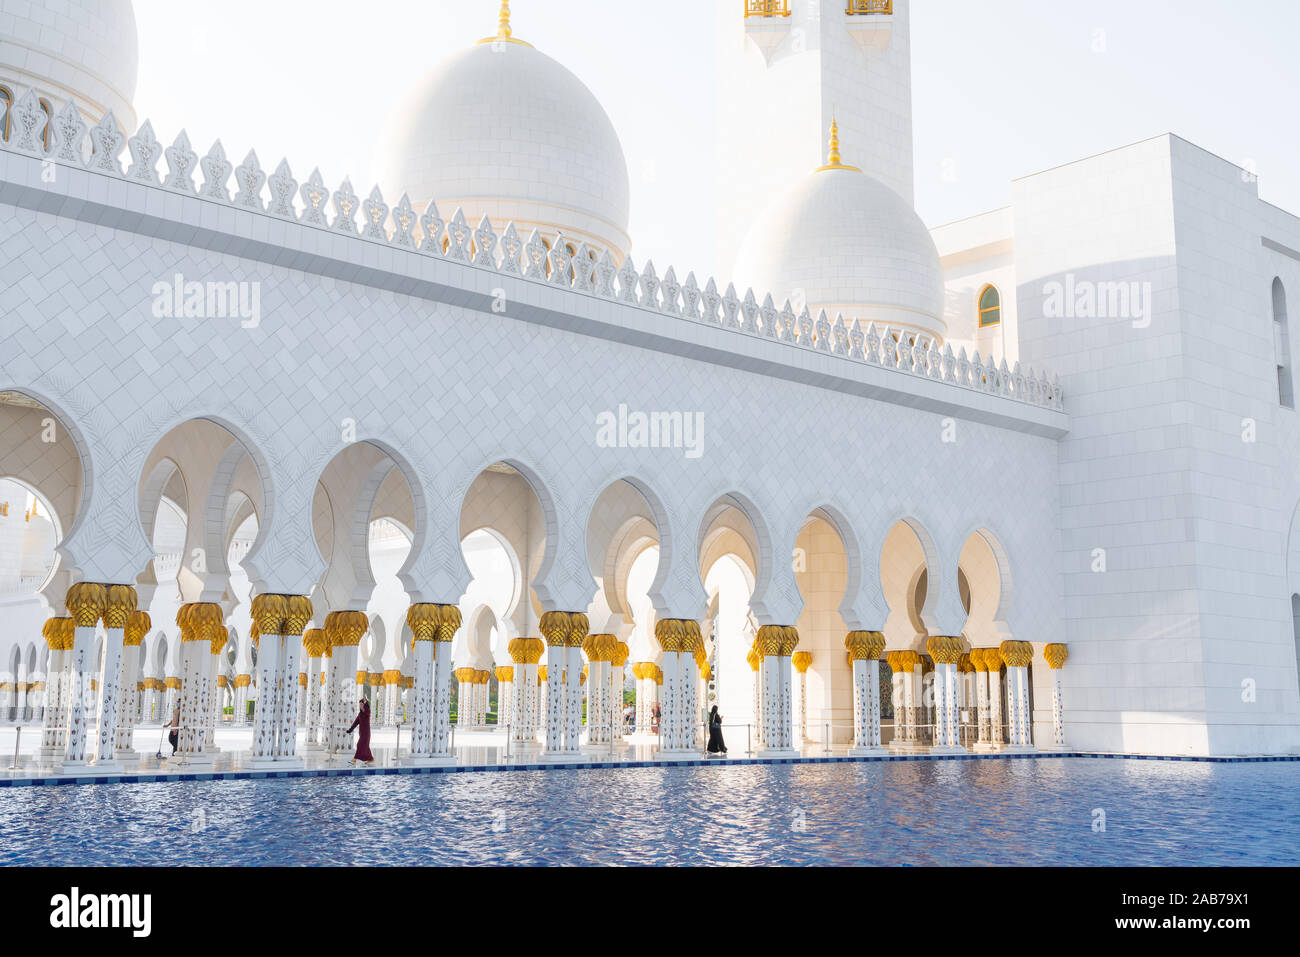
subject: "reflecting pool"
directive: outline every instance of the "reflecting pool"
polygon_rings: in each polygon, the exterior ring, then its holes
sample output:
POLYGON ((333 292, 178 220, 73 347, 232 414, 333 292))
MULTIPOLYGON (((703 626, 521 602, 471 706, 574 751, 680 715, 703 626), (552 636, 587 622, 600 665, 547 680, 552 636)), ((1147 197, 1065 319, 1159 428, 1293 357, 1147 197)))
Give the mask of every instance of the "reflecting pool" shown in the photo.
POLYGON ((358 777, 30 787, 0 791, 0 862, 4 864, 139 865, 708 864, 875 865, 1292 865, 1300 861, 1300 762, 1234 764, 1056 758, 1020 760, 930 761, 492 772, 358 777))

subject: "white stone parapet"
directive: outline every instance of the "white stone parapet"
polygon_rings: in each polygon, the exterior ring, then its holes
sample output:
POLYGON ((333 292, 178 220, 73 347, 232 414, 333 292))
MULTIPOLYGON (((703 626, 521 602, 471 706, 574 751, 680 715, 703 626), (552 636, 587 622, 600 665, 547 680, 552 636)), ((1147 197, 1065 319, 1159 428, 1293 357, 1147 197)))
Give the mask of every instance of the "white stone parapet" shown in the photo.
MULTIPOLYGON (((329 191, 317 169, 300 185, 284 160, 268 176, 252 150, 237 167, 229 160, 219 139, 201 159, 192 149, 184 130, 164 149, 148 120, 128 138, 110 111, 96 127, 88 127, 73 101, 49 120, 30 89, 11 107, 13 133, 0 149, 37 158, 48 164, 70 167, 339 234, 356 243, 372 243, 569 290, 576 295, 595 298, 788 346, 791 351, 782 363, 795 367, 807 364, 795 350, 818 352, 888 371, 1057 412, 1065 411, 1059 378, 986 357, 936 346, 910 333, 821 313, 814 318, 805 307, 797 316, 788 299, 779 309, 769 293, 760 302, 753 289, 740 296, 730 283, 722 293, 712 277, 701 287, 692 271, 682 282, 672 266, 660 277, 652 261, 638 271, 629 255, 618 267, 606 251, 598 257, 582 242, 571 250, 563 234, 546 237, 534 228, 525 241, 511 222, 500 234, 486 216, 476 225, 469 224, 460 208, 446 221, 432 201, 421 214, 405 195, 391 208, 376 187, 362 201, 346 178, 337 190, 329 191), (119 157, 126 148, 131 163, 124 169, 119 157), (51 126, 48 147, 43 144, 47 123, 51 126), (167 172, 160 175, 157 165, 165 159, 167 172)), ((166 218, 168 203, 148 207, 166 218)), ((902 380, 888 388, 913 392, 902 380)), ((737 340, 735 352, 750 351, 737 340)))

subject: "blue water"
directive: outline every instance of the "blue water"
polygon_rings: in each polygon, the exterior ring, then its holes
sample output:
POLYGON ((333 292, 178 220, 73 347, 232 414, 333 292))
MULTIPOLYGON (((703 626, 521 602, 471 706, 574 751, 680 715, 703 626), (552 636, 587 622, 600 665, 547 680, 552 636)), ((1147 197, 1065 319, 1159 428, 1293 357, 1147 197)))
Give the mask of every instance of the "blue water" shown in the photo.
POLYGON ((1209 865, 1293 865, 1300 861, 1300 763, 1222 764, 1084 759, 1033 759, 475 773, 18 788, 0 792, 0 865, 293 865, 550 864, 1209 865), (1095 808, 1105 812, 1105 830, 1095 830, 1095 808))

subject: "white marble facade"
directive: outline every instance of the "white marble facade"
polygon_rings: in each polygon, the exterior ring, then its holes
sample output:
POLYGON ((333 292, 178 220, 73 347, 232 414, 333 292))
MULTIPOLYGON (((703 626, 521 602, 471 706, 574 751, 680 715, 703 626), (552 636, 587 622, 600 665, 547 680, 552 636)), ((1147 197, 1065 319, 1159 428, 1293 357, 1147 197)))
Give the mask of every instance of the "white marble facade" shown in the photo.
MULTIPOLYGON (((738 3, 721 50, 770 85, 774 69, 799 78, 770 105, 819 117, 772 169, 737 173, 717 215, 753 210, 736 228, 738 274, 712 277, 638 261, 627 231, 627 173, 602 107, 561 64, 522 44, 505 57, 469 53, 438 71, 400 113, 383 191, 237 156, 81 101, 75 84, 50 105, 39 75, 0 75, 12 98, 8 139, 0 144, 0 314, 7 351, 0 369, 0 478, 37 494, 59 539, 53 569, 31 557, 52 547, 0 523, 0 572, 42 583, 0 593, 13 610, 0 634, 0 664, 26 695, 47 664, 41 628, 74 582, 132 584, 155 621, 138 660, 144 677, 182 675, 174 615, 181 602, 219 603, 230 633, 229 675, 256 675, 248 633, 251 595, 309 596, 314 629, 333 611, 366 612, 370 626, 351 662, 368 675, 444 674, 412 651, 408 603, 460 606, 448 651, 457 668, 524 670, 511 639, 542 637, 544 612, 585 613, 589 630, 628 644, 627 687, 649 685, 637 663, 665 664, 653 622, 710 618, 709 569, 729 555, 742 567, 752 628, 703 635, 732 701, 748 695, 750 644, 766 625, 798 629, 799 649, 811 652, 796 735, 874 748, 881 707, 844 653, 849 632, 881 632, 887 651, 926 653, 928 638, 960 636, 966 650, 1029 642, 1033 741, 1072 749, 1181 754, 1285 753, 1300 747, 1293 594, 1300 594, 1300 435, 1277 368, 1293 366, 1281 301, 1300 297, 1300 219, 1262 203, 1249 176, 1171 135, 1016 181, 1012 208, 928 232, 912 214, 906 2, 854 19, 824 0, 817 44, 796 51, 738 3), (508 170, 465 172, 490 134, 463 120, 450 140, 436 127, 457 103, 496 102, 518 77, 554 91, 547 117, 521 115, 508 170), (817 235, 840 196, 890 212, 890 222, 840 216, 837 236, 813 262, 763 234, 791 222, 817 235), (529 174, 561 133, 587 144, 564 173, 529 174), (638 556, 658 555, 644 611, 628 583, 638 556), (999 321, 980 326, 979 297, 991 284, 1001 297, 999 321), (1054 673, 1043 658, 1046 645, 1068 645, 1068 663, 1054 673), (843 156, 825 156, 834 99, 843 156), (456 170, 441 149, 454 140, 465 155, 456 170)), ((940 664, 958 721, 983 736, 968 662, 940 664)), ((742 109, 720 137, 757 135, 742 109)), ((0 0, 0 33, 21 6, 0 0)))

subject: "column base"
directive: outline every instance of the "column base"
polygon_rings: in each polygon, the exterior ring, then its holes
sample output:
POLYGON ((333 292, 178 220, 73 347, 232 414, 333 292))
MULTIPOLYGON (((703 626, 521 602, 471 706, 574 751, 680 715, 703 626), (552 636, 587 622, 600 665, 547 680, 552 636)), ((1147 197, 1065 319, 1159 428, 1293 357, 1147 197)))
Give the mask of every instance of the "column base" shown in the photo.
POLYGON ((937 756, 965 754, 970 753, 966 747, 958 745, 934 745, 929 747, 928 754, 937 756))
POLYGON ((882 746, 854 746, 848 751, 848 755, 852 757, 866 757, 887 755, 890 750, 882 746))
POLYGON ((580 751, 567 751, 553 752, 544 752, 538 755, 537 760, 544 763, 574 763, 583 762, 585 755, 580 751))
POLYGON ((892 742, 886 748, 891 752, 896 753, 925 753, 929 747, 914 741, 898 741, 892 742))
POLYGON ((114 756, 116 761, 124 763, 138 763, 141 757, 140 753, 134 750, 116 750, 114 756))
POLYGON ((211 769, 215 763, 212 757, 206 753, 199 755, 186 755, 178 751, 175 755, 169 756, 168 760, 172 766, 201 770, 211 769))
POLYGON ((764 759, 777 758, 784 758, 801 757, 801 752, 794 748, 760 748, 756 753, 756 758, 764 759))
POLYGON ((275 770, 286 766, 288 762, 282 762, 274 758, 268 757, 264 757, 254 758, 250 757, 241 762, 241 768, 245 770, 275 770))
POLYGON ((704 760, 705 751, 698 749, 659 749, 653 757, 653 760, 658 761, 693 760, 704 760))
POLYGON ((87 766, 91 770, 98 773, 110 773, 121 772, 123 769, 122 764, 115 760, 111 761, 97 761, 87 766))
POLYGON ((1039 750, 1036 746, 1030 745, 1006 745, 1001 748, 1003 753, 1034 753, 1039 750))
POLYGON ((972 751, 978 753, 997 753, 1003 750, 1004 745, 992 742, 978 742, 970 747, 972 751))
POLYGON ((432 756, 407 756, 400 758, 397 762, 399 766, 417 768, 440 767, 455 767, 457 763, 456 757, 450 755, 432 756))

